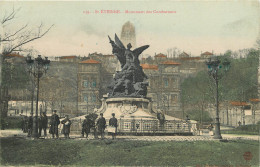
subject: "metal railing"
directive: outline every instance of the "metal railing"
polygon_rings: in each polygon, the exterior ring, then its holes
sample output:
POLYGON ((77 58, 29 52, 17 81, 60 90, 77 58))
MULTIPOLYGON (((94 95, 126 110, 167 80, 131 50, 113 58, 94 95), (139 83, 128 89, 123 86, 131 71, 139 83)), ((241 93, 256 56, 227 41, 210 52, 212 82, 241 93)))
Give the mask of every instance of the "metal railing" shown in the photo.
MULTIPOLYGON (((118 122, 117 133, 128 134, 191 134, 196 135, 197 131, 196 124, 180 120, 165 120, 164 123, 160 123, 160 121, 158 120, 152 120, 132 119, 118 119, 118 122)), ((81 133, 83 120, 73 120, 72 123, 71 127, 71 131, 74 133, 81 133)), ((108 124, 109 120, 106 120, 108 126, 108 124)))

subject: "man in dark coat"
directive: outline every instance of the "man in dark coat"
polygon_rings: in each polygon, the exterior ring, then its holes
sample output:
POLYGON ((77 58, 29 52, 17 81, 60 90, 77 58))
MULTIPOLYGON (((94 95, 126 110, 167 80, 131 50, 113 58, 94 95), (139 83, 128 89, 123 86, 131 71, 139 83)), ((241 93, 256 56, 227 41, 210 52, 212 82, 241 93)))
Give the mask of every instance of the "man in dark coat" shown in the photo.
POLYGON ((90 133, 90 129, 95 126, 95 124, 93 120, 91 120, 89 116, 85 116, 86 120, 85 118, 82 124, 82 137, 84 137, 85 132, 86 134, 86 138, 88 138, 88 134, 90 133))
POLYGON ((116 114, 112 113, 112 118, 110 118, 109 122, 109 126, 113 127, 114 129, 115 127, 115 131, 111 132, 112 136, 112 139, 115 139, 116 137, 117 125, 118 127, 117 122, 117 118, 116 120, 115 115, 116 114))
POLYGON ((58 138, 59 138, 58 130, 58 126, 60 123, 59 116, 55 113, 58 111, 54 110, 53 113, 52 117, 51 115, 50 126, 50 131, 49 131, 51 135, 52 133, 52 137, 53 139, 55 134, 57 139, 58 138))
POLYGON ((31 113, 28 119, 28 137, 31 137, 33 128, 33 113, 31 113))
POLYGON ((28 117, 26 116, 24 116, 22 122, 22 127, 23 133, 27 133, 28 131, 28 117))
POLYGON ((44 131, 44 135, 46 138, 47 134, 46 130, 48 126, 48 118, 46 114, 46 112, 43 112, 40 117, 39 120, 39 138, 41 135, 42 130, 44 131))
POLYGON ((71 124, 71 120, 70 122, 68 115, 66 115, 66 118, 60 122, 63 124, 63 130, 62 131, 65 137, 65 138, 69 138, 70 128, 71 124))
POLYGON ((97 122, 98 129, 101 134, 101 139, 104 139, 104 131, 106 127, 106 121, 104 117, 103 116, 103 112, 102 114, 101 112, 100 117, 97 122))

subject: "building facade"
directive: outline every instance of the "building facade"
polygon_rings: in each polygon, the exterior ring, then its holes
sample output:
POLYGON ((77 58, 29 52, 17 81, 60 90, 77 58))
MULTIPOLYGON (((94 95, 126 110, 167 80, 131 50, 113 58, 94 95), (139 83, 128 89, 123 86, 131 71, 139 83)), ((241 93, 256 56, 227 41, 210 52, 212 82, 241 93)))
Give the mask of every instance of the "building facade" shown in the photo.
POLYGON ((148 64, 140 64, 143 68, 144 72, 148 77, 149 82, 148 91, 148 95, 146 95, 152 99, 152 103, 153 109, 160 110, 164 113, 170 115, 174 116, 178 116, 179 113, 180 115, 180 76, 179 67, 180 63, 175 62, 171 61, 167 61, 163 62, 160 62, 162 63, 156 65, 148 64))
POLYGON ((78 110, 82 113, 91 113, 95 110, 93 109, 100 107, 101 103, 100 96, 101 98, 101 91, 102 85, 101 87, 102 82, 101 71, 101 62, 98 61, 93 59, 89 59, 81 62, 78 65, 78 71, 77 75, 78 79, 78 110))

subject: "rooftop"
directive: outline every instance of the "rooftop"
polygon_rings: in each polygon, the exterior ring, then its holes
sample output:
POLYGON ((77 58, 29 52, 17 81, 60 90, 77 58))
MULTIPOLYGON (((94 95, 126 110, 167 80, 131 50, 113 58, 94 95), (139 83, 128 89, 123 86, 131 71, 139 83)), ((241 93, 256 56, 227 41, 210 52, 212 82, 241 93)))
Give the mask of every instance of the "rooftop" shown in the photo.
POLYGON ((60 59, 72 59, 77 58, 77 56, 61 56, 60 59))
POLYGON ((260 99, 250 99, 251 102, 260 102, 260 99))
POLYGON ((213 53, 207 51, 201 54, 202 55, 213 55, 213 53))
POLYGON ((86 64, 100 64, 100 62, 92 59, 90 59, 86 60, 79 63, 86 64))
POLYGON ((168 57, 167 56, 161 53, 158 54, 154 56, 157 58, 158 57, 164 58, 168 57))
POLYGON ((185 53, 187 52, 183 52, 178 56, 184 56, 189 57, 189 54, 185 53))
POLYGON ((249 104, 245 102, 235 101, 231 101, 230 104, 234 106, 248 106, 249 104))
POLYGON ((158 66, 157 65, 147 64, 141 64, 142 68, 145 69, 158 70, 158 66))
POLYGON ((5 55, 8 57, 15 57, 24 58, 24 56, 23 56, 18 53, 12 53, 5 55))

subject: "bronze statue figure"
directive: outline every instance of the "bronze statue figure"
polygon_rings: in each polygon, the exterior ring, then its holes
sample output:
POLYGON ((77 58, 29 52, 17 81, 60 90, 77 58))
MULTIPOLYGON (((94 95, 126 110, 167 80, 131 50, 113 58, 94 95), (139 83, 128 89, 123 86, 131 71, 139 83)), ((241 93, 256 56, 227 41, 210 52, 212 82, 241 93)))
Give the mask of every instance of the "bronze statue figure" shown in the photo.
POLYGON ((111 39, 108 35, 108 37, 113 48, 112 53, 117 56, 121 66, 121 71, 115 74, 114 83, 108 87, 112 90, 109 94, 110 97, 123 97, 127 96, 134 97, 146 97, 148 83, 143 81, 148 78, 144 73, 142 68, 140 65, 139 56, 143 51, 149 47, 149 45, 147 45, 137 48, 132 51, 132 49, 131 51, 132 46, 130 42, 127 46, 127 50, 115 33, 115 41, 111 40, 111 39))

